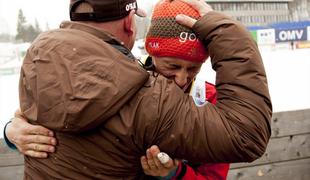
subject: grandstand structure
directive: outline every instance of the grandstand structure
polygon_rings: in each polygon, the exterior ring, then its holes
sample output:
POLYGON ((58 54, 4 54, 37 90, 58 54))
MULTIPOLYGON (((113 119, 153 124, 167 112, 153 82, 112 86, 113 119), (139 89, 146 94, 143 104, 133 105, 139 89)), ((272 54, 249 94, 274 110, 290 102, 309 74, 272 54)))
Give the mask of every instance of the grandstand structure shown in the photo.
POLYGON ((247 26, 264 26, 270 24, 282 22, 303 21, 310 20, 310 0, 252 0, 254 1, 246 0, 206 0, 207 3, 211 5, 213 9, 217 11, 221 11, 231 16, 240 21, 247 26))

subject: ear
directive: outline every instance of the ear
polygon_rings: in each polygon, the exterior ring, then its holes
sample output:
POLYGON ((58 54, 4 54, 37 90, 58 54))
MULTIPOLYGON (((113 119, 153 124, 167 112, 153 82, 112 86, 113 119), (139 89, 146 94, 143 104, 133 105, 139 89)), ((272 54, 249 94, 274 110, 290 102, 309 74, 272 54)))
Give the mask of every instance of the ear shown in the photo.
POLYGON ((124 31, 128 33, 130 35, 132 35, 134 33, 135 19, 135 12, 133 9, 125 19, 124 22, 124 31))

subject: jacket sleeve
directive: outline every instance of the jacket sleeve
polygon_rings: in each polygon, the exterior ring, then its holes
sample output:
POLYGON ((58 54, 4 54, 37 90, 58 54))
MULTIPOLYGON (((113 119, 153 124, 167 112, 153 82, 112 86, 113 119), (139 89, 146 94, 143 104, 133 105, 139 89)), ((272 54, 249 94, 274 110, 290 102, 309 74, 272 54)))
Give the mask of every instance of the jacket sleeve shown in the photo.
POLYGON ((6 129, 8 124, 12 122, 10 121, 6 123, 4 128, 3 133, 4 140, 7 146, 12 149, 15 150, 17 150, 16 146, 12 143, 10 142, 6 135, 6 129))
POLYGON ((226 180, 229 168, 229 164, 222 163, 214 164, 204 164, 196 168, 194 168, 184 163, 179 163, 177 171, 174 177, 171 178, 171 180, 175 180, 179 179, 186 180, 193 180, 191 179, 200 180, 226 180))
POLYGON ((202 176, 206 178, 204 179, 211 180, 225 180, 227 179, 227 175, 229 170, 229 164, 225 163, 218 163, 214 164, 206 163, 208 164, 204 164, 196 168, 195 169, 196 173, 201 175, 202 176))
POLYGON ((272 107, 268 89, 267 80, 264 68, 260 54, 256 44, 247 31, 242 25, 228 17, 216 12, 210 12, 199 20, 196 24, 194 28, 203 40, 208 50, 211 57, 212 66, 216 73, 217 105, 209 103, 202 107, 196 107, 191 97, 184 94, 171 82, 162 85, 162 93, 159 98, 158 113, 160 117, 156 123, 160 123, 161 129, 155 142, 159 146, 161 150, 170 154, 177 158, 183 158, 195 162, 250 162, 262 156, 266 149, 271 134, 270 125, 270 121, 272 113, 272 107))

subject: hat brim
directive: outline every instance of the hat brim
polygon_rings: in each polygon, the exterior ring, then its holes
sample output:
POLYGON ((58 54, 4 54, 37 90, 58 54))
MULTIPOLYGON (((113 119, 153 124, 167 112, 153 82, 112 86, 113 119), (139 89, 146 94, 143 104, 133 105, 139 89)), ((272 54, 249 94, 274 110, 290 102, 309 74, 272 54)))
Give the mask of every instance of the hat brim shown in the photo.
POLYGON ((139 8, 135 10, 135 14, 140 17, 146 17, 147 15, 147 13, 143 10, 139 8))

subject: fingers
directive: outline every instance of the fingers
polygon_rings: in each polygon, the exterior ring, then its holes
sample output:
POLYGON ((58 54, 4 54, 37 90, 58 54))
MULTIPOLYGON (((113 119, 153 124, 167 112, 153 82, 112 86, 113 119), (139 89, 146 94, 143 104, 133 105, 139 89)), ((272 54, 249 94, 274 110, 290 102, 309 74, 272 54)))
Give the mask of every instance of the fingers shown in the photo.
POLYGON ((12 122, 7 125, 6 132, 5 130, 6 135, 11 142, 15 144, 15 145, 22 154, 28 155, 32 157, 37 157, 42 158, 47 157, 48 153, 51 153, 55 151, 55 147, 54 147, 57 143, 56 138, 53 137, 54 133, 48 129, 44 127, 35 125, 33 125, 27 122, 27 120, 22 117, 21 118, 17 118, 15 117, 12 121, 12 122))
POLYGON ((166 164, 169 160, 170 159, 169 155, 163 152, 161 152, 157 154, 157 157, 162 164, 166 164))
POLYGON ((54 152, 55 150, 56 149, 52 146, 36 144, 28 144, 22 147, 18 147, 18 149, 22 154, 27 155, 32 157, 41 158, 46 158, 48 156, 48 152, 54 152))
POLYGON ((192 28, 197 21, 197 20, 185 15, 181 14, 179 15, 177 15, 176 18, 176 22, 186 27, 191 28, 192 28))
POLYGON ((42 126, 40 126, 28 124, 28 128, 24 130, 26 130, 25 134, 26 133, 29 134, 33 134, 47 136, 52 136, 50 137, 54 136, 54 135, 53 131, 50 130, 42 126))
MULTIPOLYGON (((188 4, 193 8, 199 12, 200 16, 203 16, 209 12, 213 10, 210 5, 208 5, 205 1, 201 0, 180 0, 188 4)), ((188 16, 181 14, 176 16, 176 21, 180 24, 185 26, 189 28, 192 28, 196 22, 197 20, 194 19, 188 16)))
POLYGON ((16 138, 15 142, 14 143, 20 152, 26 155, 28 155, 32 157, 44 158, 48 156, 48 153, 52 153, 55 152, 55 148, 54 146, 56 143, 51 140, 49 140, 49 137, 47 138, 43 136, 31 135, 33 136, 21 136, 21 138, 16 138))
POLYGON ((160 153, 160 148, 159 150, 158 146, 154 145, 150 148, 150 151, 152 155, 153 160, 158 169, 162 169, 164 168, 168 169, 176 167, 175 166, 174 161, 167 155, 169 159, 168 160, 166 163, 161 163, 161 162, 158 157, 158 156, 160 153))
POLYGON ((57 143, 55 138, 54 137, 50 137, 38 135, 24 135, 16 137, 12 140, 14 140, 14 143, 21 144, 31 144, 29 143, 38 144, 42 144, 54 146, 57 143))
POLYGON ((23 154, 31 157, 38 158, 47 158, 48 156, 49 155, 45 152, 40 152, 28 150, 28 151, 21 152, 23 153, 23 154))
POLYGON ((178 162, 177 161, 173 161, 167 154, 168 160, 165 164, 162 164, 158 157, 159 153, 160 155, 160 150, 157 146, 153 145, 146 151, 146 156, 142 156, 140 160, 141 161, 141 165, 143 169, 145 174, 152 176, 159 176, 164 177, 168 175, 177 169, 178 162))
POLYGON ((149 150, 152 156, 152 159, 154 163, 156 166, 156 168, 161 169, 163 169, 164 168, 162 164, 158 158, 158 155, 160 152, 159 148, 155 145, 153 145, 149 150))
POLYGON ((146 153, 147 161, 148 164, 150 168, 150 170, 155 171, 159 168, 158 163, 156 163, 155 159, 152 154, 150 149, 148 149, 146 153))
POLYGON ((144 171, 151 169, 150 168, 147 162, 147 160, 146 156, 142 156, 140 160, 141 161, 141 165, 144 171))
POLYGON ((12 122, 8 126, 6 134, 9 135, 13 134, 12 135, 14 136, 13 140, 18 138, 21 142, 26 141, 23 143, 28 143, 32 142, 37 143, 42 143, 47 144, 56 145, 56 139, 52 136, 54 136, 54 132, 42 126, 37 125, 33 125, 21 118, 13 118, 12 122))
POLYGON ((169 169, 174 167, 179 163, 175 164, 174 163, 174 162, 170 157, 169 160, 167 163, 163 164, 164 167, 169 169))
POLYGON ((55 147, 48 145, 40 144, 30 143, 32 144, 27 144, 28 149, 31 150, 35 151, 36 152, 43 152, 41 151, 46 152, 53 152, 55 151, 55 147))
POLYGON ((159 176, 160 174, 160 170, 159 168, 152 157, 152 155, 150 151, 150 150, 149 148, 146 152, 146 156, 142 156, 140 160, 141 161, 141 165, 145 174, 147 175, 154 176, 159 176))
POLYGON ((54 132, 42 126, 37 125, 33 125, 27 122, 27 121, 24 117, 20 116, 21 117, 17 117, 13 118, 11 123, 14 128, 20 128, 21 131, 22 129, 22 133, 27 134, 35 134, 47 136, 54 136, 54 132))

